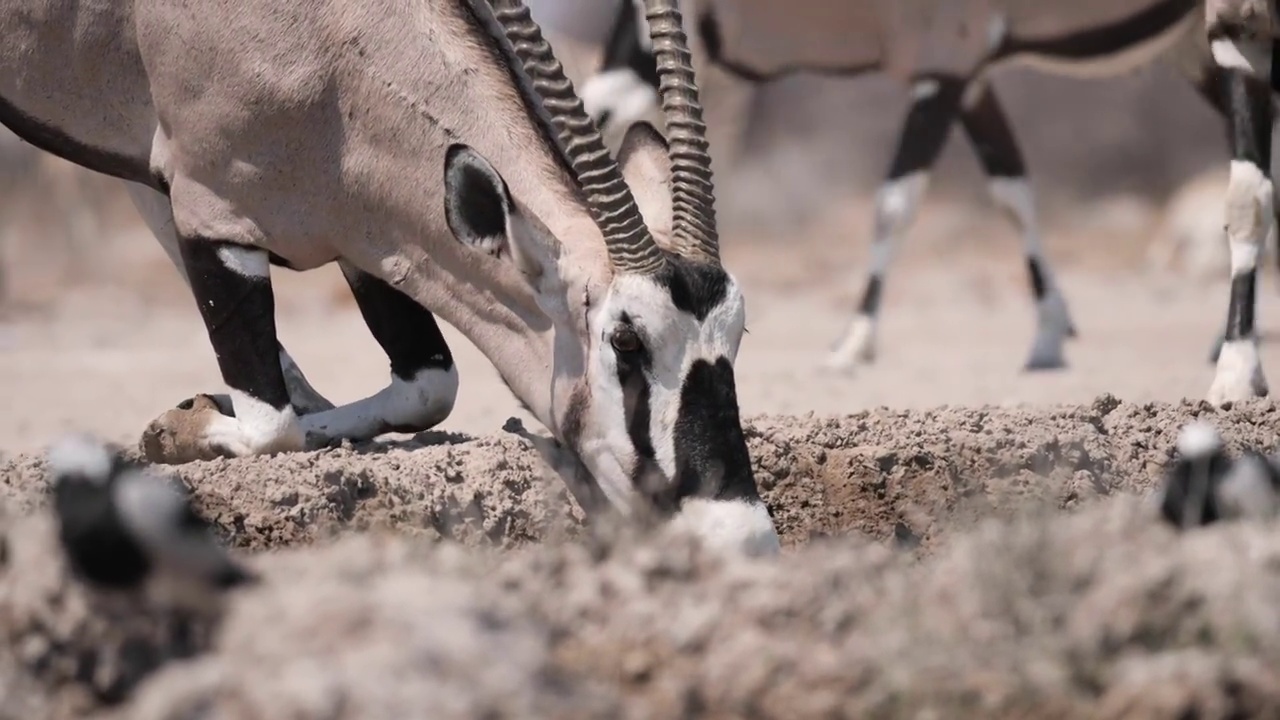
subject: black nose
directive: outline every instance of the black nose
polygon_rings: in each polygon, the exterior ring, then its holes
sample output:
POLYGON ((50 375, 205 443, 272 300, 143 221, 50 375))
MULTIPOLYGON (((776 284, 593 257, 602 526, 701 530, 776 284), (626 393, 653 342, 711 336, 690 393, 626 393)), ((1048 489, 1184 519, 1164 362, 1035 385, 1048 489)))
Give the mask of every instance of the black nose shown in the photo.
POLYGON ((609 108, 601 111, 596 120, 597 127, 602 130, 607 126, 612 116, 612 112, 609 108))
POLYGON ((675 485, 675 504, 687 497, 702 497, 718 499, 759 499, 759 494, 753 476, 749 454, 740 421, 733 370, 728 360, 722 357, 713 363, 701 360, 694 363, 684 381, 675 431, 675 455, 677 475, 675 485))

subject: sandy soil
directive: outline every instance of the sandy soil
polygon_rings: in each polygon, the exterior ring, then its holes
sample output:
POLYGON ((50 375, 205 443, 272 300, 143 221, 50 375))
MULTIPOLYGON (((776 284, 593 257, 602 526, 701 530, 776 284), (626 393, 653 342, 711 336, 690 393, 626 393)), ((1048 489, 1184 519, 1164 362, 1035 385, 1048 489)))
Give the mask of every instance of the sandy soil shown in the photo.
MULTIPOLYGON (((530 424, 482 356, 449 329, 463 382, 455 414, 433 433, 267 459, 219 460, 167 469, 265 582, 232 595, 222 613, 192 619, 90 593, 70 580, 54 547, 40 450, 60 433, 82 429, 129 446, 149 420, 184 397, 222 387, 197 313, 157 248, 146 238, 120 237, 109 254, 115 265, 88 284, 44 289, 55 301, 16 307, 0 323, 0 720, 94 717, 102 720, 440 718, 1242 718, 1280 714, 1280 537, 1272 526, 1247 522, 1179 535, 1153 520, 1143 497, 1155 486, 1179 427, 1193 416, 1210 417, 1234 448, 1276 449, 1280 413, 1269 399, 1217 410, 1199 401, 1212 378, 1207 347, 1224 314, 1226 287, 1134 272, 1155 215, 1122 202, 1097 205, 1047 233, 1080 332, 1064 372, 1021 374, 1033 326, 1016 236, 987 207, 961 211, 942 202, 928 205, 888 285, 879 363, 851 376, 820 370, 821 356, 846 322, 865 248, 866 206, 856 200, 791 236, 768 227, 726 237, 726 261, 746 287, 750 330, 738 362, 738 382, 756 476, 785 542, 783 562, 709 557, 686 538, 586 528, 557 481, 546 477, 527 441, 508 431, 513 419, 530 424)), ((319 389, 341 402, 379 389, 387 366, 333 272, 281 273, 277 287, 282 338, 319 389)), ((1259 317, 1265 336, 1276 336, 1279 300, 1270 268, 1261 283, 1259 317)), ((1262 349, 1271 382, 1280 382, 1280 349, 1267 341, 1262 349)))
POLYGON ((23 456, 0 468, 6 508, 20 513, 4 523, 4 565, 0 575, 0 717, 209 718, 401 718, 429 711, 432 717, 751 717, 764 718, 898 717, 1262 717, 1280 710, 1280 626, 1272 609, 1280 598, 1280 535, 1260 523, 1217 526, 1179 537, 1155 519, 1142 497, 1155 483, 1179 426, 1194 416, 1220 426, 1233 448, 1275 446, 1276 407, 1265 400, 1219 411, 1200 403, 1126 403, 1104 395, 1090 404, 1049 409, 955 409, 865 412, 832 419, 755 418, 748 433, 757 476, 785 538, 785 562, 732 560, 707 555, 687 538, 616 531, 582 536, 557 488, 540 479, 525 441, 497 434, 474 440, 427 434, 409 443, 375 444, 279 458, 194 463, 171 470, 266 581, 231 597, 226 609, 179 633, 169 615, 92 596, 66 578, 44 506, 41 460, 23 456))

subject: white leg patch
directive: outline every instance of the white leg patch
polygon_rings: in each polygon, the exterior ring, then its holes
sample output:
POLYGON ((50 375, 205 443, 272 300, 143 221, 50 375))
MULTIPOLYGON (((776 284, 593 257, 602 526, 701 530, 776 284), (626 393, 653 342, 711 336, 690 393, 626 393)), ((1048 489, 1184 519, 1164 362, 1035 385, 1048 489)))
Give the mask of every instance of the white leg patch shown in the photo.
POLYGON ((758 501, 730 500, 712 500, 700 498, 689 498, 684 501, 680 509, 670 522, 670 526, 680 532, 688 532, 700 538, 705 546, 716 551, 745 554, 751 556, 768 556, 777 555, 781 548, 776 529, 763 503, 758 501))
POLYGON ((308 440, 324 442, 335 439, 367 440, 383 432, 390 426, 422 431, 436 425, 449 415, 453 408, 459 383, 456 366, 446 370, 430 368, 419 371, 410 382, 393 376, 388 386, 372 396, 328 410, 305 416, 300 420, 308 440))
POLYGON ((218 247, 217 256, 226 268, 239 275, 249 278, 269 278, 270 274, 269 260, 267 252, 258 248, 247 247, 224 244, 218 247))
POLYGON ((1240 42, 1225 38, 1212 41, 1210 45, 1212 55, 1215 62, 1219 67, 1247 72, 1257 77, 1265 78, 1270 76, 1271 52, 1270 43, 1240 42))
POLYGON ((225 449, 236 457, 302 450, 306 442, 296 414, 291 406, 278 410, 265 403, 233 389, 230 393, 236 417, 229 417, 221 414, 211 417, 203 432, 203 440, 211 446, 225 449))
POLYGON ((1216 367, 1215 376, 1207 397, 1208 402, 1219 405, 1229 401, 1240 401, 1268 395, 1268 387, 1263 373, 1256 341, 1252 338, 1224 342, 1216 367))
POLYGON ((1259 168, 1251 162, 1243 160, 1232 160, 1226 202, 1226 224, 1227 236, 1231 244, 1231 264, 1233 274, 1256 267, 1258 255, 1263 244, 1273 239, 1271 235, 1275 232, 1274 195, 1274 185, 1259 168))
POLYGON ((869 364, 875 360, 875 337, 877 325, 876 319, 864 314, 858 314, 851 323, 839 342, 823 363, 827 368, 835 370, 851 370, 862 364, 869 364))

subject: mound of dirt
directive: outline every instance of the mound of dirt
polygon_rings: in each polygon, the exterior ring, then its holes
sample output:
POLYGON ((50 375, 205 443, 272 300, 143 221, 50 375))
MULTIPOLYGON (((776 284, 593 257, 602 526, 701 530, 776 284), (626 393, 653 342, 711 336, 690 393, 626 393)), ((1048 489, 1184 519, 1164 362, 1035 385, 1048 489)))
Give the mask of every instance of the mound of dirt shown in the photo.
POLYGON ((1275 448, 1277 411, 1263 400, 1220 411, 1205 404, 1128 404, 1106 396, 1087 406, 1041 409, 945 408, 924 412, 872 411, 834 419, 756 417, 748 432, 759 481, 787 544, 785 562, 717 557, 675 534, 579 533, 575 511, 554 481, 543 476, 528 442, 512 434, 476 439, 441 434, 281 457, 195 463, 171 469, 232 542, 246 553, 265 583, 231 594, 225 615, 194 623, 130 604, 107 604, 67 578, 44 507, 43 461, 19 456, 0 468, 0 502, 23 517, 6 523, 0 597, 0 718, 204 718, 601 717, 947 717, 1252 717, 1280 711, 1280 536, 1271 525, 1238 522, 1179 535, 1158 522, 1140 496, 1154 485, 1180 426, 1197 415, 1212 420, 1232 447, 1275 448))

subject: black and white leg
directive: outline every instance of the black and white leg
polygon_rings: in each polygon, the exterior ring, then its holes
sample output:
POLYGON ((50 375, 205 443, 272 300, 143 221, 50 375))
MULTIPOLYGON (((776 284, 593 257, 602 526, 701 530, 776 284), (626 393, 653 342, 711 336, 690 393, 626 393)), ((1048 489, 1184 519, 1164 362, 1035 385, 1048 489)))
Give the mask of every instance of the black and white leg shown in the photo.
POLYGON ((1031 288, 1037 311, 1036 333, 1025 365, 1027 371, 1065 367, 1063 350, 1066 339, 1076 335, 1067 304, 1044 252, 1033 196, 1024 161, 1010 122, 993 88, 988 81, 980 86, 971 86, 960 116, 963 128, 989 180, 991 194, 996 204, 1009 213, 1022 235, 1031 288))
POLYGON ((245 456, 304 449, 304 434, 291 402, 281 366, 274 316, 274 302, 268 253, 263 249, 207 238, 179 238, 179 250, 188 281, 205 326, 225 384, 230 390, 232 417, 216 407, 196 405, 167 413, 149 426, 143 440, 153 458, 174 462, 218 456, 245 456))
POLYGON ((443 421, 451 412, 456 398, 459 380, 451 353, 433 314, 415 301, 378 278, 344 261, 338 261, 366 323, 390 361, 390 385, 370 397, 326 411, 305 415, 301 420, 310 446, 322 445, 337 439, 369 439, 386 432, 416 432, 428 429, 443 421))
POLYGON ((1230 169, 1225 215, 1231 272, 1231 286, 1225 333, 1208 399, 1215 404, 1266 395, 1268 390, 1261 366, 1255 322, 1256 283, 1258 259, 1262 248, 1275 241, 1276 225, 1273 184, 1270 175, 1272 100, 1270 79, 1271 65, 1271 44, 1260 39, 1216 37, 1210 34, 1214 62, 1221 68, 1220 81, 1229 107, 1233 158, 1230 169))
POLYGON ((900 133, 898 144, 886 180, 877 193, 869 272, 855 316, 826 361, 828 368, 847 369, 872 361, 875 356, 875 338, 883 289, 896 244, 914 219, 927 187, 931 170, 945 144, 959 109, 964 80, 951 76, 921 76, 912 84, 912 103, 900 133))
MULTIPOLYGON (((182 259, 169 198, 163 194, 137 183, 124 182, 133 203, 143 217, 149 228, 179 272, 185 282, 190 285, 188 275, 182 259)), ((291 401, 296 411, 305 414, 333 408, 333 404, 312 387, 295 361, 281 343, 279 347, 279 358, 291 401)), ((231 405, 230 396, 213 396, 221 406, 228 409, 231 405)))

